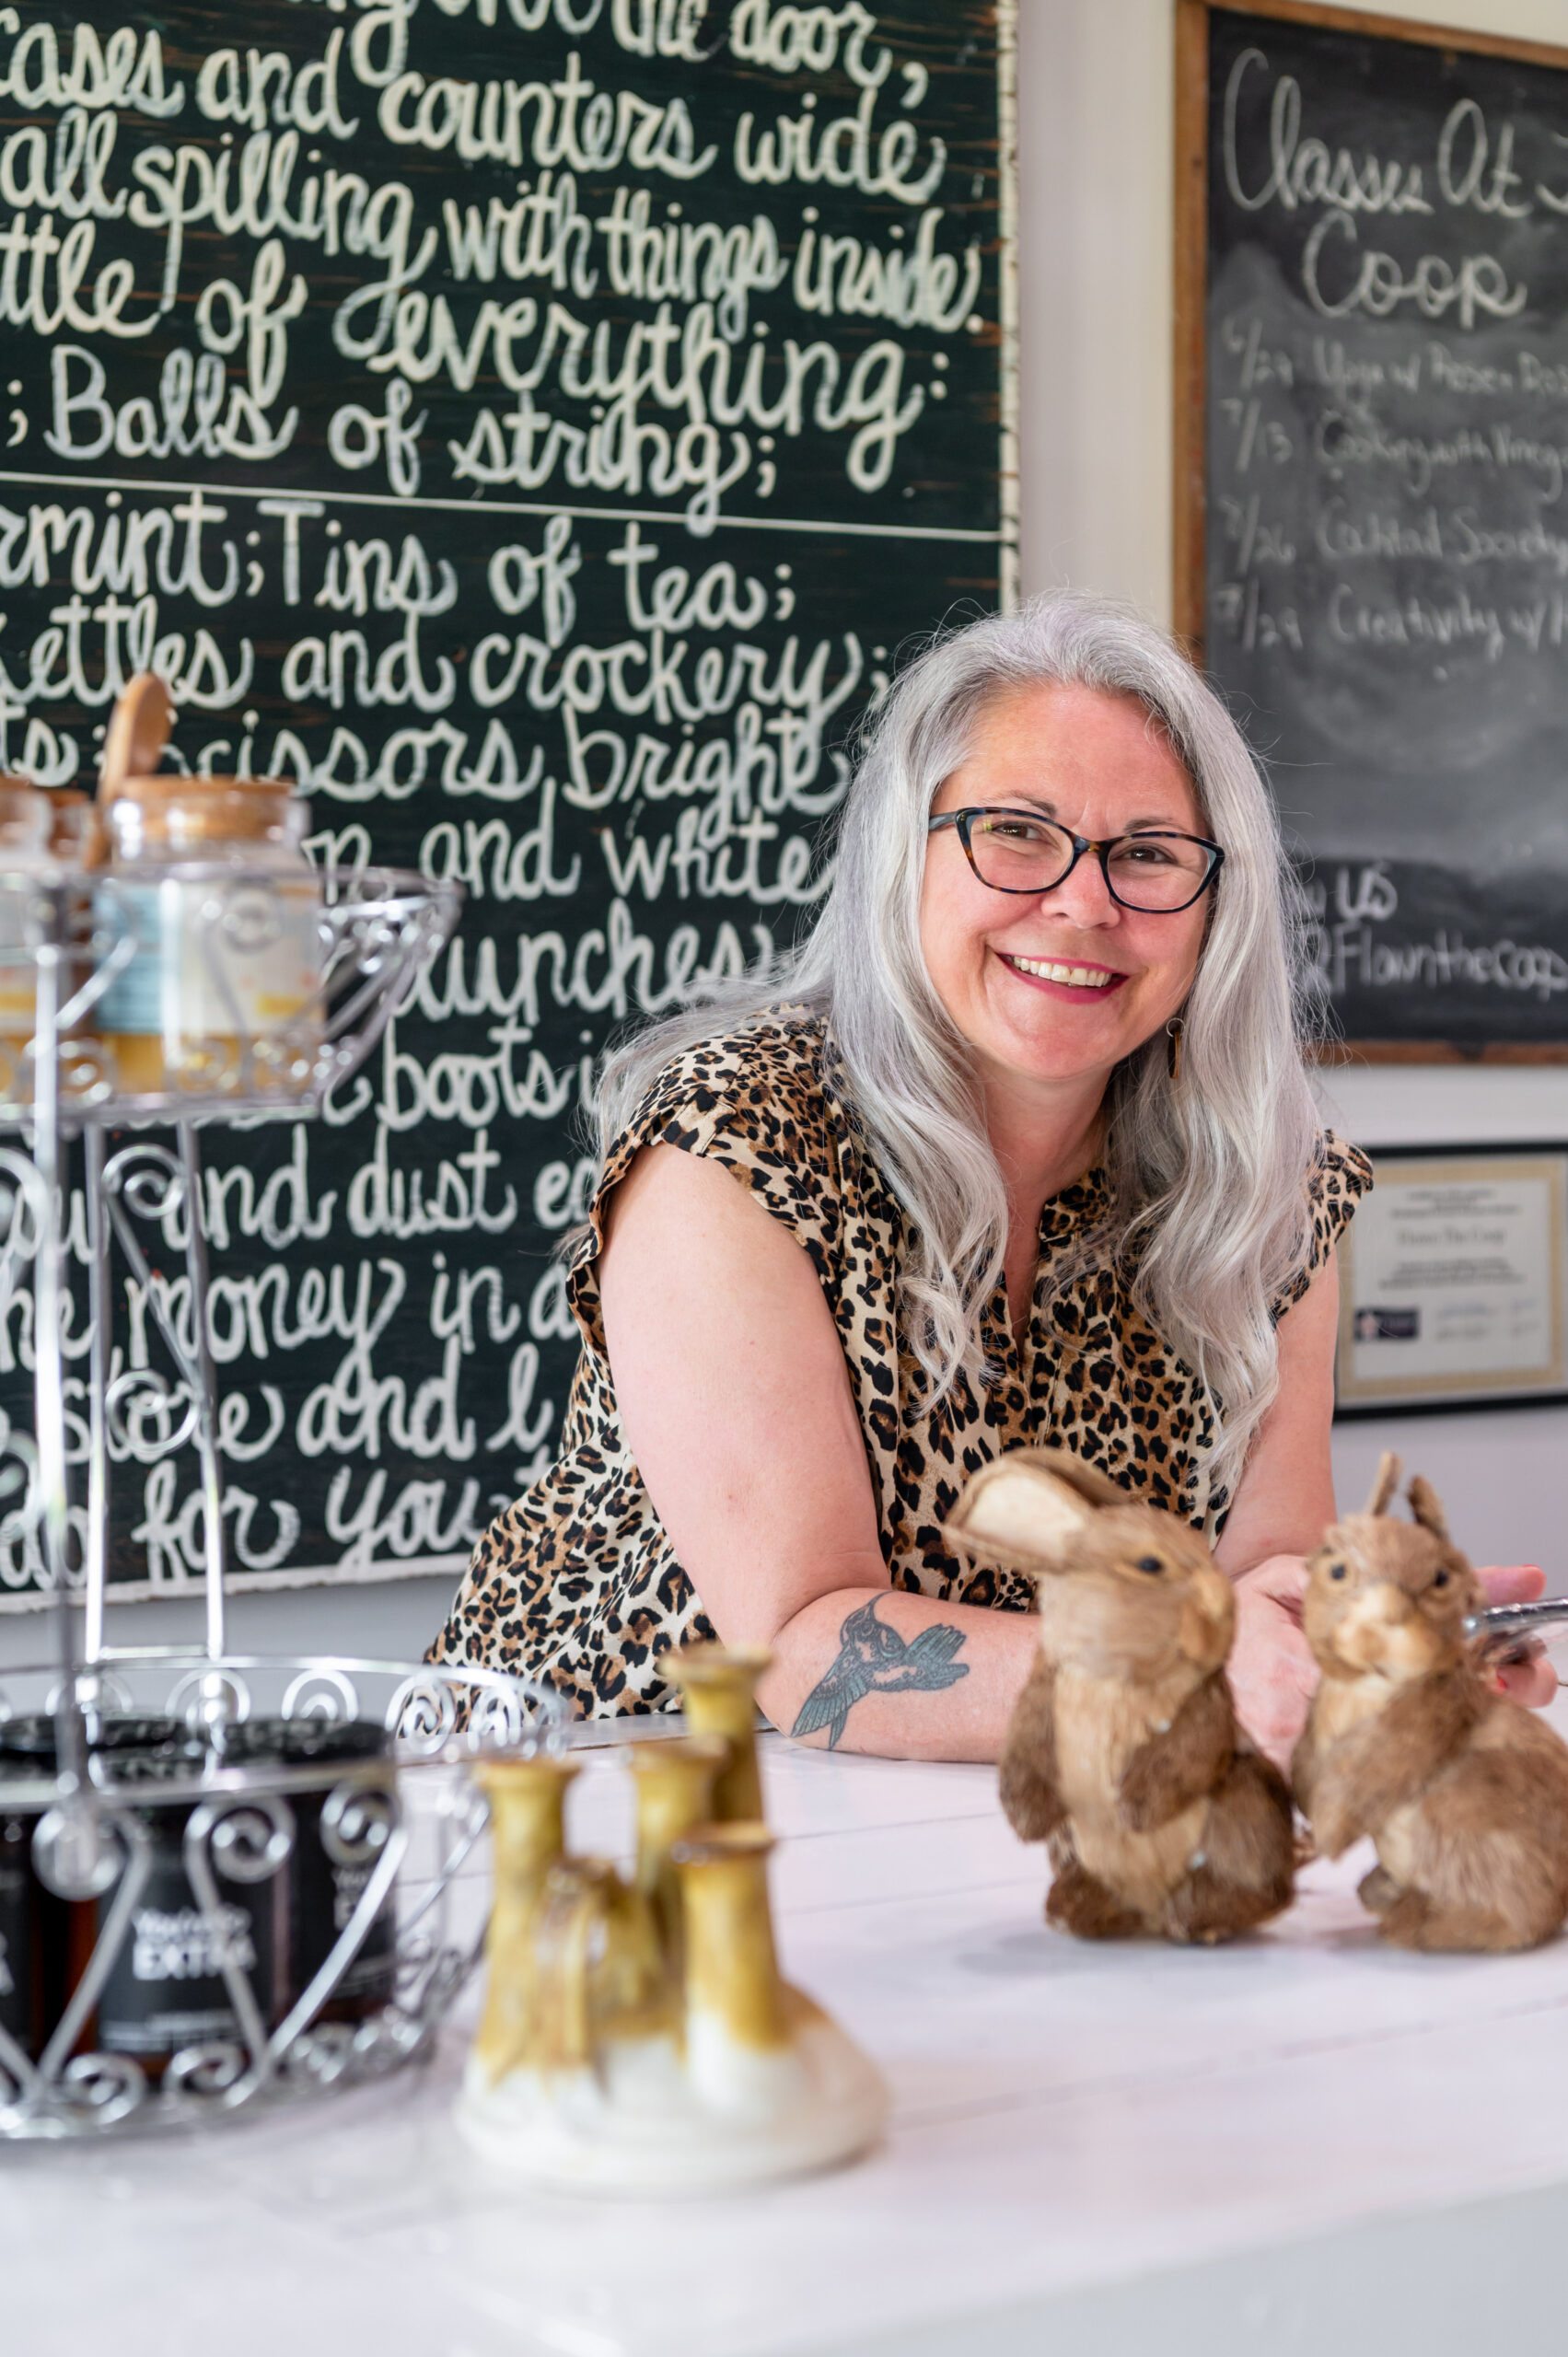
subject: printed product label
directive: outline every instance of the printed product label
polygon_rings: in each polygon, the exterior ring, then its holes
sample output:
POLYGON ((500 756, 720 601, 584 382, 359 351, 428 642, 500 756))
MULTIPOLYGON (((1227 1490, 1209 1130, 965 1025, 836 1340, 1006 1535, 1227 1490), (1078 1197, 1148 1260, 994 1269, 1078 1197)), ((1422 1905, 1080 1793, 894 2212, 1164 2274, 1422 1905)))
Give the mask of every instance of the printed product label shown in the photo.
POLYGON ((107 1033, 162 1037, 170 1046, 206 1039, 265 1038, 308 1012, 319 992, 321 971, 318 894, 310 879, 280 877, 275 882, 165 879, 149 886, 113 884, 99 893, 99 921, 111 935, 134 925, 139 946, 128 967, 110 984, 98 1012, 98 1025, 107 1033))
POLYGON ((138 1910, 134 1917, 134 1933, 131 1966, 133 1979, 140 1982, 202 1980, 219 1977, 225 1959, 250 1973, 257 1962, 248 1910, 230 1905, 210 1913, 186 1908, 172 1915, 151 1909, 138 1910))
POLYGON ((159 1029, 161 959, 158 946, 158 895, 156 888, 118 887, 101 893, 95 906, 95 922, 107 928, 111 943, 118 943, 122 934, 133 933, 140 945, 128 966, 118 972, 93 1013, 97 1025, 104 1030, 125 1034, 156 1035, 159 1029))
MULTIPOLYGON (((182 1863, 181 1845, 185 1812, 171 1812, 152 1829, 157 1853, 129 1932, 111 1967, 99 2004, 99 2040, 105 2049, 136 2055, 163 2055, 186 2043, 237 2036, 238 2025, 221 1974, 225 1954, 246 1973, 264 2020, 270 2017, 273 1994, 271 1950, 273 1887, 270 1883, 248 1886, 210 1912, 197 1906, 182 1863)), ((100 1924, 113 1898, 111 1894, 99 1904, 100 1924)))
POLYGON ((36 1023, 36 993, 33 958, 29 945, 28 888, 11 881, 0 882, 0 1034, 30 1038, 36 1023))
MULTIPOLYGON (((390 1893, 366 1932, 357 1955, 340 1980, 339 1993, 345 1995, 389 1995, 392 1987, 395 1931, 395 1901, 390 1893)), ((332 1868, 333 1902, 332 1925, 334 1940, 351 1922, 375 1867, 368 1865, 332 1868)))
MULTIPOLYGON (((343 1864, 328 1857, 321 1841, 319 1807, 300 1805, 300 1838, 296 1848, 295 1893, 297 1910, 292 1945, 291 1977, 295 1997, 301 1993, 314 1977, 354 1912, 374 1871, 374 1862, 343 1864)), ((335 1996, 384 1999, 391 1994, 396 1932, 396 1894, 394 1886, 366 1932, 358 1951, 336 1984, 335 1996)))

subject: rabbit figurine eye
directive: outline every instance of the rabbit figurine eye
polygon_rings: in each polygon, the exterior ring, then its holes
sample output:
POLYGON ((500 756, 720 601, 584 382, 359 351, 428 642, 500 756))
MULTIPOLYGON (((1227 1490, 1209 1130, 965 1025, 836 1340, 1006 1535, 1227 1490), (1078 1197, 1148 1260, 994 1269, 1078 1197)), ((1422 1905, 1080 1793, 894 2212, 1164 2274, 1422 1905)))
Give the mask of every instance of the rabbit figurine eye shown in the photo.
POLYGON ((1147 1555, 1134 1560, 1134 1568, 1148 1573, 1157 1573, 1163 1571, 1164 1567, 1162 1559, 1155 1555, 1147 1555))
POLYGON ((1446 1586, 1449 1579, 1449 1573, 1445 1569, 1437 1571, 1433 1581, 1433 1587, 1441 1589, 1446 1586))
POLYGON ((1336 1581, 1342 1581, 1346 1576, 1348 1567, 1342 1562, 1337 1562, 1330 1566, 1330 1577, 1336 1581))

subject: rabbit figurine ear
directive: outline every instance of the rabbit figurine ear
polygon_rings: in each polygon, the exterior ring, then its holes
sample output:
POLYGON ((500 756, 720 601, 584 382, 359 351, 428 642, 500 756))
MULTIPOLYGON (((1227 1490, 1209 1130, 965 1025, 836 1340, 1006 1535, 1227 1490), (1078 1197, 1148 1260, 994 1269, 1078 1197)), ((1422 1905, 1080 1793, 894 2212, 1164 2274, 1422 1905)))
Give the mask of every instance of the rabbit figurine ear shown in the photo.
POLYGON ((1407 1493, 1415 1522, 1441 1540, 1450 1541, 1450 1535, 1444 1510, 1435 1493, 1423 1476, 1413 1476, 1407 1493))
POLYGON ((1376 1516, 1387 1513, 1398 1489, 1402 1469, 1401 1462, 1398 1456, 1386 1451, 1381 1456, 1376 1480, 1365 1511, 1368 1515, 1376 1516))
POLYGON ((1126 1493, 1059 1451, 1012 1450, 982 1469, 967 1484, 943 1530, 949 1541, 966 1552, 1027 1571, 1057 1571, 1102 1504, 1126 1502, 1126 1493))

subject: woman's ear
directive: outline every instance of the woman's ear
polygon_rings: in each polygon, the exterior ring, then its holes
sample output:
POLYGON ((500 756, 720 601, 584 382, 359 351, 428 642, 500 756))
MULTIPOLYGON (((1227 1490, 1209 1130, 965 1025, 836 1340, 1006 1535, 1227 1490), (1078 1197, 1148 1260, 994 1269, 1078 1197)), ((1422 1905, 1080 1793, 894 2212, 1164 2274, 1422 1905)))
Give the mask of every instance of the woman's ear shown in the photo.
POLYGON ((981 1469, 966 1485, 943 1528, 944 1536, 963 1551, 1014 1568, 1040 1572, 1059 1570, 1094 1518, 1098 1509, 1074 1483, 1040 1460, 1048 1452, 1015 1451, 981 1469))

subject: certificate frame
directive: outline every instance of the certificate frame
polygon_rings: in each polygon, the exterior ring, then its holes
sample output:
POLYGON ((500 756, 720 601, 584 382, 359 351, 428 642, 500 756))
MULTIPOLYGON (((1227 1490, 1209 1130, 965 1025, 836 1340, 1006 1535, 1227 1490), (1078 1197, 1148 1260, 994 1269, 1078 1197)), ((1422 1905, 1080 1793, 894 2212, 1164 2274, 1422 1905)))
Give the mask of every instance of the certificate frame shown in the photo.
POLYGON ((1339 1240, 1341 1302, 1336 1356, 1336 1420, 1551 1404, 1568 1400, 1568 1141, 1389 1146, 1373 1154, 1376 1186, 1339 1240))

